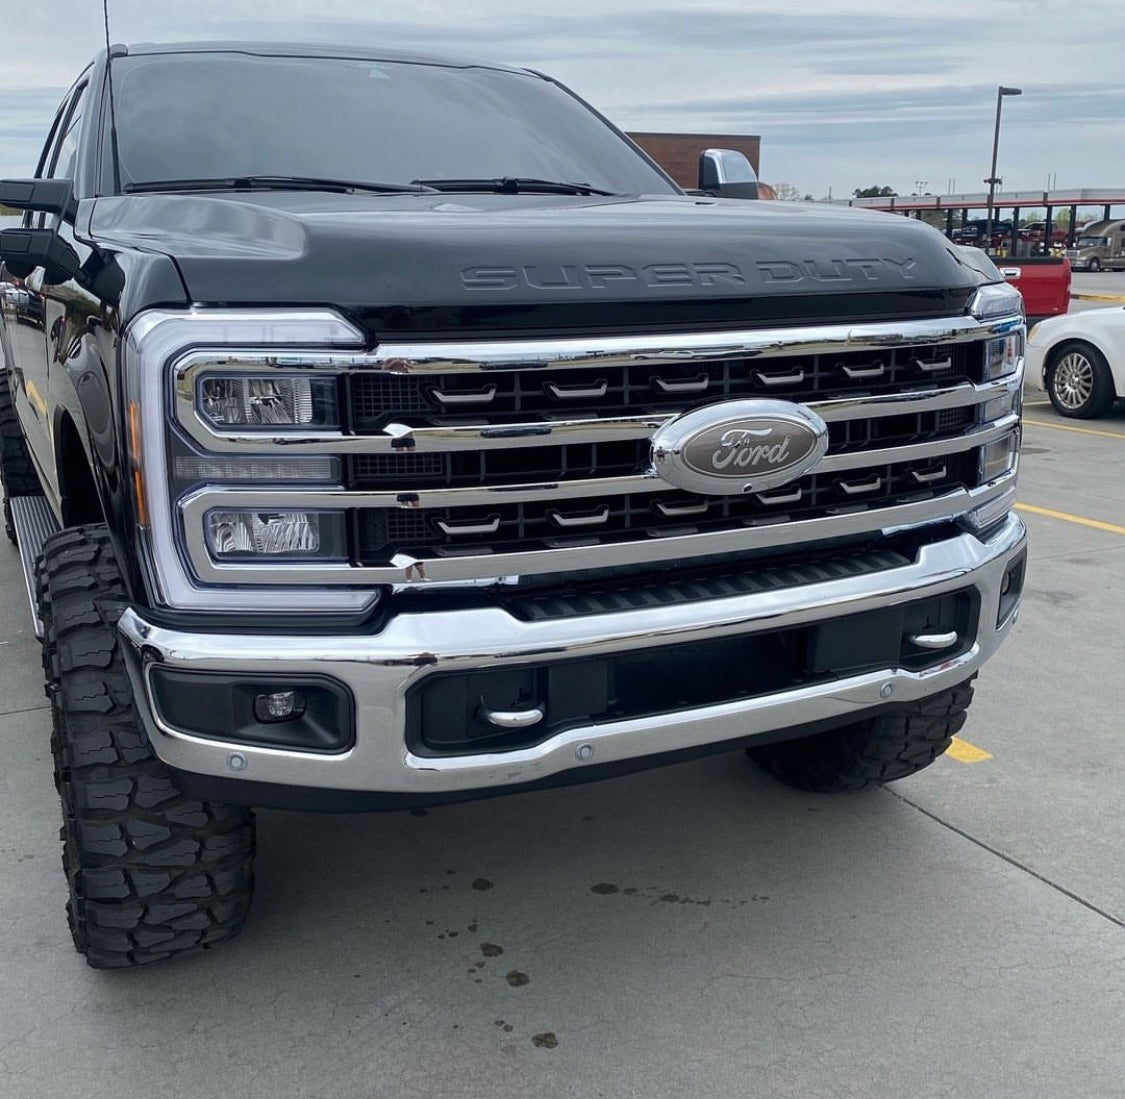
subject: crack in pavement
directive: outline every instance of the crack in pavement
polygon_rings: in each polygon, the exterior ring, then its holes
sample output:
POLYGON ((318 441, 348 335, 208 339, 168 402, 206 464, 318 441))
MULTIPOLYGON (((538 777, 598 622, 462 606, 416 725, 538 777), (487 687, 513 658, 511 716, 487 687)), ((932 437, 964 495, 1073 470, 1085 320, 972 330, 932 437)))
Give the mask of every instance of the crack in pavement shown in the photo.
POLYGON ((930 819, 1012 866, 1031 876, 1057 892, 1076 902, 1120 928, 1125 929, 1125 921, 1082 897, 1015 858, 994 847, 923 807, 897 791, 883 787, 886 792, 930 819))

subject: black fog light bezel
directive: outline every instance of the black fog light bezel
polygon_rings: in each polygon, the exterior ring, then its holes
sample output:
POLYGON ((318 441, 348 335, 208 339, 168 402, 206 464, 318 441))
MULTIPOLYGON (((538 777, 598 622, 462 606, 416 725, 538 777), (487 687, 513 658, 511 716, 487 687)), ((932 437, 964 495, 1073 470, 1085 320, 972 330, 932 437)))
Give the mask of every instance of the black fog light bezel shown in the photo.
POLYGON ((1001 581, 997 618, 997 629, 1005 626, 1018 608, 1022 595, 1026 575, 1027 553, 1025 549, 1007 565, 1001 581))
POLYGON ((147 676, 155 715, 166 728, 185 735, 230 743, 323 754, 341 754, 355 744, 355 701, 347 685, 326 676, 203 672, 152 665, 147 676), (256 715, 255 701, 260 695, 296 690, 304 699, 303 711, 287 719, 263 721, 256 715))

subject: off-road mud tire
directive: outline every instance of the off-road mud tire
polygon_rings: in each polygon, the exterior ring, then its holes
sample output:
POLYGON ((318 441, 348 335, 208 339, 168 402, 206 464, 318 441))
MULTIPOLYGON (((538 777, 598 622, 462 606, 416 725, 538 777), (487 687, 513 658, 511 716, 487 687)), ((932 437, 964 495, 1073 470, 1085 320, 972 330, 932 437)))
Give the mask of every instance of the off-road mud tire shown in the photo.
POLYGON ((13 545, 17 542, 9 501, 11 497, 38 494, 41 489, 21 431, 12 402, 7 373, 0 364, 0 484, 3 490, 3 516, 6 535, 13 545))
POLYGON ((862 722, 808 737, 747 749, 752 759, 787 785, 810 791, 829 793, 855 790, 896 780, 921 771, 946 751, 954 735, 962 728, 974 689, 968 682, 899 711, 882 714, 862 722))
POLYGON ((52 742, 56 783, 63 809, 63 863, 70 892, 67 910, 74 946, 94 968, 128 967, 153 962, 229 938, 242 929, 252 897, 253 815, 244 808, 204 803, 181 795, 138 720, 116 628, 126 595, 105 527, 66 529, 46 542, 38 573, 39 612, 45 628, 43 656, 54 727, 52 742))

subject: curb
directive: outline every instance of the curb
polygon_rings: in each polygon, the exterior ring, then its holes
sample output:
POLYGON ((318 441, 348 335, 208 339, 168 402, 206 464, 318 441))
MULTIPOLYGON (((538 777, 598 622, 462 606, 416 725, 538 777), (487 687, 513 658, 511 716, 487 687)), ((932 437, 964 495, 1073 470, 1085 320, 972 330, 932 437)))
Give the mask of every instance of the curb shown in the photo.
POLYGON ((1072 292, 1070 296, 1073 299, 1100 301, 1119 303, 1125 303, 1125 294, 1104 294, 1084 292, 1072 292))

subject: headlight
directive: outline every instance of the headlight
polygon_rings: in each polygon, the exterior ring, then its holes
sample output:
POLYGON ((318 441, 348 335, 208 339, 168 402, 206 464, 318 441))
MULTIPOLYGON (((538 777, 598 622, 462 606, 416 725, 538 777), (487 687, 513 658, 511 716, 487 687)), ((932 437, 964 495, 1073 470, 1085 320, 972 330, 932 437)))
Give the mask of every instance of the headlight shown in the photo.
POLYGON ((984 381, 991 381, 1013 374, 1018 368, 1024 350, 1022 332, 1015 332, 1008 335, 987 341, 985 345, 984 381))
POLYGON ((1024 312, 1023 298, 1018 290, 1006 283, 981 286, 975 293, 969 307, 970 314, 980 320, 988 320, 1017 315, 1023 316, 1024 312))
POLYGON ((198 381, 197 406, 202 416, 217 428, 290 426, 314 428, 331 428, 340 425, 335 380, 330 378, 291 378, 209 375, 198 381))
POLYGON ((206 537, 210 551, 216 560, 248 560, 262 557, 330 561, 345 560, 347 552, 344 514, 327 512, 216 510, 207 513, 205 521, 206 537))

